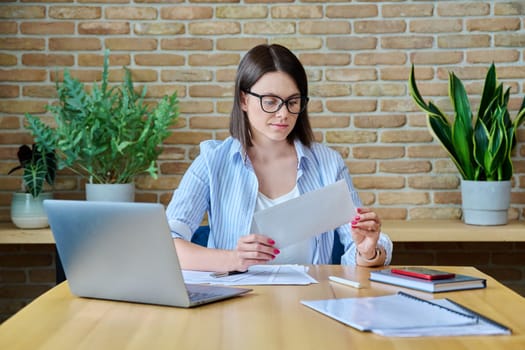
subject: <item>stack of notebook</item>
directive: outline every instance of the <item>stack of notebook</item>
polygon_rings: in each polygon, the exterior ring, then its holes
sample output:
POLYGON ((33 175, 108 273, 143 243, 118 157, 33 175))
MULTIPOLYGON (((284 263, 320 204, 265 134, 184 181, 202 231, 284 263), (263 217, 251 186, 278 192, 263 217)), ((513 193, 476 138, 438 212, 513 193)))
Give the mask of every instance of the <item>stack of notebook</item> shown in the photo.
POLYGON ((426 276, 429 278, 415 277, 404 274, 393 272, 393 269, 386 269, 384 270, 372 271, 370 274, 370 280, 376 282, 380 282, 418 290, 428 292, 444 292, 448 291, 472 289, 485 288, 486 286, 486 280, 482 278, 458 274, 452 274, 448 276, 444 274, 434 280, 431 276, 426 276))

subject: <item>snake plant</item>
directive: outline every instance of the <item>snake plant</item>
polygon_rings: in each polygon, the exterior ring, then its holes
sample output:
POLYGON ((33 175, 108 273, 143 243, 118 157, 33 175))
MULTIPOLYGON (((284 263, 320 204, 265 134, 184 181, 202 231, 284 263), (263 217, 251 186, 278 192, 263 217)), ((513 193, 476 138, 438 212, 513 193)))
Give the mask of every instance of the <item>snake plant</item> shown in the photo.
POLYGON ((427 115, 428 126, 432 134, 439 140, 450 156, 464 180, 479 181, 505 181, 511 179, 513 172, 511 154, 516 145, 516 131, 525 119, 525 97, 515 118, 511 120, 509 114, 508 107, 510 88, 504 89, 503 84, 499 83, 496 77, 496 70, 495 65, 491 64, 486 76, 477 115, 473 114, 471 106, 463 83, 453 72, 449 72, 449 97, 453 108, 454 118, 449 117, 432 102, 426 103, 419 92, 416 84, 413 64, 409 79, 409 94, 415 102, 427 115))

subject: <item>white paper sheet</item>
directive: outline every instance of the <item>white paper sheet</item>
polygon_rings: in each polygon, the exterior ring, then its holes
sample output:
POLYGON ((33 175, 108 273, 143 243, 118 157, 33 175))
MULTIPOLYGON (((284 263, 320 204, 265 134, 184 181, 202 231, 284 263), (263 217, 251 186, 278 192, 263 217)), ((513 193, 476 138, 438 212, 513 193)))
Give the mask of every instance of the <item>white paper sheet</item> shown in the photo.
POLYGON ((301 301, 301 303, 313 309, 352 327, 362 331, 387 331, 393 336, 399 331, 419 329, 428 329, 432 327, 455 327, 475 324, 477 319, 467 314, 457 313, 418 298, 405 296, 405 293, 385 296, 353 298, 332 299, 301 301))
POLYGON ((306 193, 300 196, 269 208, 255 213, 254 218, 258 232, 268 236, 275 240, 277 248, 283 248, 290 245, 334 229, 344 224, 348 224, 356 212, 347 184, 343 179, 333 184, 324 187, 318 190, 306 193))
POLYGON ((309 267, 301 265, 255 265, 250 267, 246 273, 239 274, 217 278, 211 277, 211 272, 195 271, 183 270, 183 276, 186 283, 200 284, 204 283, 209 284, 234 285, 306 285, 318 282, 307 273, 309 267))
MULTIPOLYGON (((411 337, 430 336, 454 336, 477 335, 507 335, 511 334, 511 330, 502 325, 496 324, 480 316, 477 323, 469 325, 450 327, 411 328, 398 330, 377 330, 375 333, 387 336, 411 337)), ((447 299, 437 299, 431 301, 434 303, 459 312, 469 313, 468 311, 453 304, 447 299)))
POLYGON ((394 295, 371 297, 301 301, 302 304, 338 321, 362 331, 370 331, 384 336, 397 337, 444 336, 483 335, 497 335, 512 334, 508 328, 454 303, 447 299, 440 299, 426 300, 401 292, 394 295))

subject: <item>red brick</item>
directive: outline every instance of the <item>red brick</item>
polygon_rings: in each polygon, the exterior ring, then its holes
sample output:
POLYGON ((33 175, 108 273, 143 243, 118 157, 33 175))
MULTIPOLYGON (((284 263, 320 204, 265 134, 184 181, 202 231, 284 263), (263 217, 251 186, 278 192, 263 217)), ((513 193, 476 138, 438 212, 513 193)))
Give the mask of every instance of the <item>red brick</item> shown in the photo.
POLYGON ((24 284, 20 285, 9 285, 4 287, 0 289, 0 298, 29 298, 33 299, 42 294, 54 286, 53 284, 41 285, 31 285, 24 284))
POLYGON ((519 266, 525 266, 525 255, 522 253, 512 253, 508 251, 500 253, 493 253, 492 256, 492 263, 496 265, 519 266))
MULTIPOLYGON (((103 64, 104 58, 104 54, 78 54, 78 66, 92 66, 101 67, 103 64)), ((130 56, 126 54, 109 54, 109 66, 128 66, 131 62, 130 56)))
POLYGON ((18 97, 19 95, 19 86, 15 85, 3 85, 1 89, 0 90, 0 98, 9 98, 18 97))
POLYGON ((162 19, 175 20, 190 20, 207 19, 211 19, 213 15, 213 8, 204 6, 174 6, 161 9, 160 15, 162 19))
POLYGON ((276 19, 285 18, 301 19, 316 18, 321 18, 323 15, 323 6, 305 5, 297 6, 291 5, 281 6, 277 5, 270 8, 272 18, 278 18, 276 19))
POLYGON ((82 6, 51 6, 48 11, 49 11, 49 17, 55 19, 100 19, 101 17, 102 11, 100 7, 82 6))
POLYGON ((98 35, 106 35, 129 34, 130 32, 130 24, 126 22, 106 22, 102 23, 98 22, 84 22, 79 24, 78 30, 79 34, 98 35))
POLYGON ((9 22, 7 21, 3 21, 1 22, 0 23, 0 34, 16 34, 18 29, 17 23, 13 21, 9 22))
POLYGON ((61 67, 66 66, 70 66, 74 65, 74 55, 56 54, 38 54, 28 53, 22 55, 22 64, 29 66, 49 66, 54 67, 59 66, 61 67))
POLYGON ((490 259, 489 252, 484 253, 476 252, 477 253, 463 252, 449 252, 443 251, 436 254, 436 263, 440 265, 454 265, 458 266, 473 265, 487 265, 490 259))
POLYGON ((176 50, 180 51, 189 50, 211 50, 213 46, 213 41, 209 39, 201 38, 180 38, 176 39, 161 39, 161 49, 166 50, 176 50))
POLYGON ((45 39, 21 38, 17 38, 5 37, 0 39, 0 49, 5 50, 43 50, 45 47, 45 39))
POLYGON ((0 280, 3 284, 10 283, 24 283, 26 280, 26 276, 25 271, 21 270, 0 270, 0 280))
POLYGON ((152 20, 157 19, 158 15, 157 13, 157 9, 153 7, 139 7, 129 6, 121 7, 116 6, 112 7, 105 8, 104 14, 107 19, 119 19, 142 20, 152 20))
POLYGON ((152 51, 157 49, 158 43, 156 39, 142 38, 105 38, 105 44, 109 49, 114 50, 144 51, 152 51))
POLYGON ((376 5, 370 4, 371 5, 365 4, 353 4, 351 5, 330 5, 326 7, 326 16, 329 18, 358 18, 377 17, 378 13, 378 9, 376 5))
POLYGON ((91 50, 101 50, 102 46, 99 38, 68 38, 65 37, 61 38, 49 38, 49 49, 53 51, 68 51, 91 50))
POLYGON ((3 253, 0 257, 0 266, 5 267, 13 268, 28 267, 36 267, 49 266, 53 263, 52 257, 48 254, 34 254, 12 255, 4 255, 3 253))
POLYGON ((0 18, 15 19, 26 19, 45 18, 45 14, 46 8, 43 6, 21 6, 7 5, 4 3, 0 8, 0 18))
MULTIPOLYGON (((0 102, 0 112, 7 113, 15 113, 19 114, 30 113, 34 114, 41 113, 45 113, 46 111, 47 101, 34 101, 12 100, 5 100, 1 99, 0 102)), ((3 135, 2 137, 8 137, 3 135)))
POLYGON ((41 282, 53 284, 56 283, 56 270, 53 266, 53 268, 43 269, 33 269, 29 271, 29 280, 33 283, 43 283, 41 282))
POLYGON ((74 34, 75 28, 75 24, 72 22, 25 22, 20 24, 20 29, 21 33, 28 34, 35 34, 39 35, 46 34, 74 34))

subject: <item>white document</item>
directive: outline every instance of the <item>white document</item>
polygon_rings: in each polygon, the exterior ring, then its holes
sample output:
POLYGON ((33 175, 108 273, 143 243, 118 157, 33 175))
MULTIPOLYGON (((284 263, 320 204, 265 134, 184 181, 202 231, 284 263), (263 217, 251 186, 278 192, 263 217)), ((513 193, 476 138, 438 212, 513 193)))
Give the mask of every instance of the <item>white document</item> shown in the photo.
POLYGON ((406 293, 400 292, 398 294, 374 297, 316 300, 308 301, 301 301, 302 304, 338 321, 362 331, 368 331, 387 336, 406 337, 429 336, 489 335, 504 334, 511 334, 509 329, 446 299, 430 300, 422 299, 406 293))
POLYGON ((298 197, 260 211, 254 214, 254 219, 259 233, 266 235, 275 240, 277 248, 283 248, 300 241, 305 240, 336 228, 351 221, 356 212, 347 184, 343 179, 335 183, 314 191, 308 192, 298 197))
POLYGON ((389 330, 393 333, 397 330, 420 328, 424 327, 457 326, 476 323, 477 319, 468 315, 454 312, 421 299, 399 293, 392 295, 373 297, 349 298, 306 301, 300 301, 305 305, 343 323, 362 331, 389 330))
POLYGON ((200 284, 204 283, 209 284, 234 285, 306 285, 318 282, 307 273, 309 267, 301 265, 254 265, 249 268, 247 272, 223 277, 212 277, 210 272, 182 270, 185 283, 200 284))
POLYGON ((461 326, 447 327, 416 328, 377 330, 375 333, 387 336, 409 337, 430 336, 455 336, 478 335, 507 335, 511 334, 511 330, 505 326, 497 323, 482 316, 472 313, 472 311, 459 306, 447 299, 437 299, 431 301, 434 303, 456 311, 478 316, 478 322, 474 324, 470 324, 461 326))

